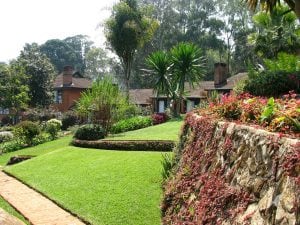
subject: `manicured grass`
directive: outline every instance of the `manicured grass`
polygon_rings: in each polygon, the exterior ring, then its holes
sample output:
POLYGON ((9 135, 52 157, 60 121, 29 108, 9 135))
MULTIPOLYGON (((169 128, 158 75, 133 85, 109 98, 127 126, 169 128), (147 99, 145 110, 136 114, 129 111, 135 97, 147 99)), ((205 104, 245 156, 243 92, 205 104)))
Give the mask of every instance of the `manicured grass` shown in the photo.
POLYGON ((106 139, 113 140, 172 140, 177 141, 178 139, 180 128, 182 126, 183 122, 181 119, 179 120, 175 120, 158 125, 153 126, 138 130, 126 132, 124 133, 112 135, 106 138, 106 139))
POLYGON ((18 151, 2 154, 4 155, 0 155, 0 166, 4 166, 9 161, 10 157, 18 155, 32 155, 36 156, 44 154, 57 150, 66 146, 69 144, 72 138, 71 134, 70 136, 66 136, 53 141, 47 142, 43 144, 41 144, 37 146, 26 148, 18 151))
POLYGON ((160 152, 137 152, 84 149, 68 146, 10 167, 6 167, 5 170, 14 175, 26 183, 42 192, 68 209, 96 225, 111 224, 134 225, 156 225, 160 224, 160 212, 159 205, 162 191, 161 188, 161 172, 162 168, 161 164, 162 156, 160 152))
POLYGON ((0 196, 0 208, 1 208, 11 215, 12 215, 16 217, 23 221, 24 223, 29 225, 29 222, 13 208, 0 196))

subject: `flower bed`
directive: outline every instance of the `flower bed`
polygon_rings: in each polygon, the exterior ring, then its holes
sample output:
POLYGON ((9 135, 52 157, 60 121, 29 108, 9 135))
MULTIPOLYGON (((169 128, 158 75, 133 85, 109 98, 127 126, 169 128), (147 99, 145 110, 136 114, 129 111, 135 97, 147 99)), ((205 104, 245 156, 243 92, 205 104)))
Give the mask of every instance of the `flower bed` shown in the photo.
POLYGON ((279 132, 283 135, 287 135, 295 137, 300 137, 300 101, 295 93, 291 92, 280 99, 256 97, 246 94, 238 96, 233 94, 229 95, 223 95, 218 102, 210 103, 208 108, 196 110, 197 115, 208 116, 211 118, 217 118, 225 120, 234 121, 238 123, 248 124, 258 126, 269 131, 275 132, 279 132))

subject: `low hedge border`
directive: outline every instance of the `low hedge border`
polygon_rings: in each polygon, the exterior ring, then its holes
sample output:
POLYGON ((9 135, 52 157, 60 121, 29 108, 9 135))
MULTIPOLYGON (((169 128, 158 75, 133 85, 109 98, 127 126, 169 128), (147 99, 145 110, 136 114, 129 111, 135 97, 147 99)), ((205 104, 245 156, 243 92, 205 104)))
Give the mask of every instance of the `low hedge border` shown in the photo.
POLYGON ((73 145, 77 147, 90 148, 102 149, 113 150, 117 150, 138 151, 172 151, 175 145, 175 141, 159 140, 102 140, 92 141, 73 139, 74 140, 70 143, 73 145))

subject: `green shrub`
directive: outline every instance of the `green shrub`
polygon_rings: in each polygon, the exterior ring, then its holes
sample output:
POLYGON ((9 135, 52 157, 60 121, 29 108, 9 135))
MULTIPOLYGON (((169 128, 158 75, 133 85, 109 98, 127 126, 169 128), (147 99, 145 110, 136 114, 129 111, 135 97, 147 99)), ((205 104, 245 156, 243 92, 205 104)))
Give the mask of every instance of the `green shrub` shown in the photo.
POLYGON ((53 140, 52 136, 50 135, 49 137, 49 134, 43 133, 42 133, 37 136, 33 138, 32 143, 33 146, 37 145, 53 140))
POLYGON ((25 142, 25 144, 29 145, 30 147, 32 144, 32 142, 33 138, 34 138, 40 134, 40 132, 41 132, 39 127, 38 124, 30 121, 23 121, 21 122, 15 126, 14 131, 14 135, 15 133, 16 137, 25 142))
POLYGON ((0 149, 2 153, 6 153, 16 151, 21 149, 25 147, 25 143, 22 140, 18 139, 14 139, 16 140, 9 141, 1 144, 0 149))
POLYGON ((13 135, 12 132, 8 131, 4 131, 0 132, 0 143, 12 140, 13 139, 13 135))
POLYGON ((92 148, 100 149, 119 150, 140 151, 172 151, 175 145, 175 141, 153 140, 100 140, 90 141, 84 140, 73 140, 72 144, 75 146, 79 147, 92 148))
POLYGON ((80 127, 79 127, 75 133, 74 137, 77 139, 82 140, 94 140, 103 139, 105 136, 105 131, 100 125, 94 124, 87 124, 80 127))
POLYGON ((62 122, 59 120, 55 119, 51 119, 46 122, 46 126, 45 128, 46 132, 50 134, 52 140, 55 140, 53 139, 57 138, 57 135, 59 131, 60 131, 62 126, 62 122))
POLYGON ((174 159, 172 154, 164 153, 166 154, 162 154, 162 161, 161 161, 163 169, 162 170, 162 176, 164 180, 168 179, 171 173, 172 169, 174 165, 174 159))
POLYGON ((282 71, 267 71, 257 72, 253 71, 249 73, 249 80, 246 81, 245 90, 251 94, 258 96, 279 96, 287 93, 293 90, 298 94, 300 91, 300 72, 294 72, 294 73, 282 71))
POLYGON ((77 115, 75 113, 70 111, 71 112, 68 112, 63 115, 62 122, 62 130, 66 130, 70 127, 75 125, 76 123, 77 125, 77 115))
POLYGON ((118 133, 144 128, 152 125, 152 120, 150 117, 146 117, 138 116, 139 117, 135 117, 128 119, 122 120, 114 124, 111 129, 110 132, 115 134, 118 133))

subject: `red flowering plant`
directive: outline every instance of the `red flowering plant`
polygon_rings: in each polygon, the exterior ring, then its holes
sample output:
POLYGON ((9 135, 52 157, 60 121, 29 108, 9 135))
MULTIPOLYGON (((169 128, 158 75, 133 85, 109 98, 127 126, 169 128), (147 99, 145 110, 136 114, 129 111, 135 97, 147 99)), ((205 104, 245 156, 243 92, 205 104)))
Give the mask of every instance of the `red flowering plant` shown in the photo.
POLYGON ((278 132, 285 134, 291 134, 295 136, 300 136, 300 100, 294 92, 290 92, 289 94, 285 95, 281 98, 275 99, 272 97, 268 99, 263 97, 255 97, 249 94, 235 95, 234 93, 222 95, 219 101, 212 104, 207 108, 203 108, 196 111, 201 115, 209 115, 228 120, 258 125, 264 127, 268 130, 278 132))

